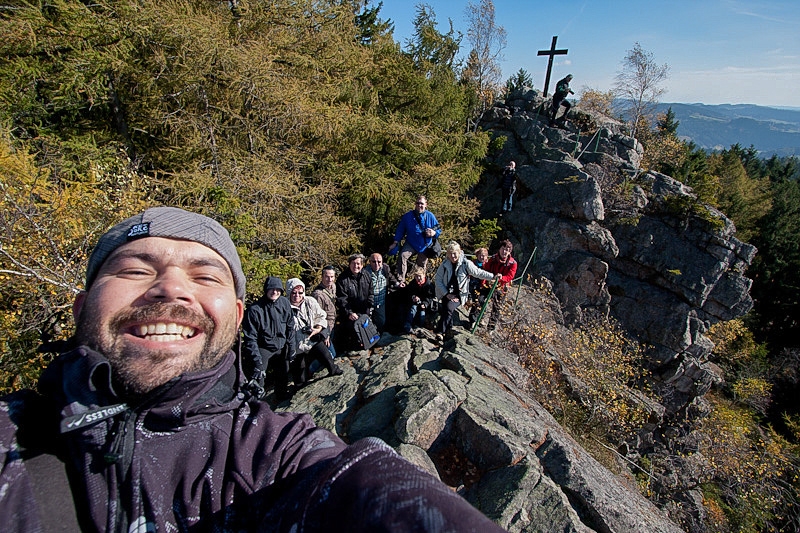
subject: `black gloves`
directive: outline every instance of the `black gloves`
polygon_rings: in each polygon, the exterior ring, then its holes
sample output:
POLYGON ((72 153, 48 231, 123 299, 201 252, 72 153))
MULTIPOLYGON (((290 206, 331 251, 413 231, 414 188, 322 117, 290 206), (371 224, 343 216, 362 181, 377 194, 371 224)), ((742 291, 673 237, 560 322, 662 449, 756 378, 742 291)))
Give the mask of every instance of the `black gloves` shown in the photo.
POLYGON ((265 394, 264 383, 266 374, 264 370, 256 370, 249 382, 245 384, 244 389, 247 392, 253 397, 257 399, 263 398, 265 394))

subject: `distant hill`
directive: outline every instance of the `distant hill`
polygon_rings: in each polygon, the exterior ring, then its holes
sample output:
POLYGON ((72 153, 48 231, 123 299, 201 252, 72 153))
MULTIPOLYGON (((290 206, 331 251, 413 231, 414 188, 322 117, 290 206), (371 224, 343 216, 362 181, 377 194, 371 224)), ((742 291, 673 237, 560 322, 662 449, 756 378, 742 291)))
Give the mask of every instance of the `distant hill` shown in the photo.
POLYGON ((737 143, 744 147, 754 146, 763 158, 769 157, 775 154, 779 156, 800 156, 800 108, 775 108, 745 104, 738 105, 726 104, 718 105, 671 103, 662 103, 657 108, 659 113, 664 112, 671 107, 676 118, 680 122, 677 132, 682 139, 692 141, 702 148, 709 150, 721 150, 737 143))

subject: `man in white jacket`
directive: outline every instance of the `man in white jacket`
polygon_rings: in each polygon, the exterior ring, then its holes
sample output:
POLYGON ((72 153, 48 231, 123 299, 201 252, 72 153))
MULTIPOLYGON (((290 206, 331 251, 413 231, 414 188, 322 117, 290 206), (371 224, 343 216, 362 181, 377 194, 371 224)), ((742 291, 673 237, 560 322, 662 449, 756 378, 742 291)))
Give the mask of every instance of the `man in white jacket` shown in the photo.
POLYGON ((469 277, 488 280, 500 277, 477 267, 473 262, 465 258, 460 245, 452 240, 447 247, 446 259, 438 268, 435 275, 435 282, 436 296, 440 301, 440 312, 441 320, 437 328, 438 332, 445 334, 452 328, 454 311, 461 305, 467 302, 469 295, 469 277))

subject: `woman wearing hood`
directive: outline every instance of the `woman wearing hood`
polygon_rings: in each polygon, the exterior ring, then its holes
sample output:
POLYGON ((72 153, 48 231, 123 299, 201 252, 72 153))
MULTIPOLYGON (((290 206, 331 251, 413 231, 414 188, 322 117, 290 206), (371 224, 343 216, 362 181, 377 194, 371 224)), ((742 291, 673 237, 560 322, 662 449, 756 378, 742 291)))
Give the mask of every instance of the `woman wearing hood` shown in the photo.
POLYGON ((330 334, 327 328, 327 315, 315 299, 305 297, 305 285, 299 278, 292 278, 287 281, 286 290, 295 320, 295 336, 297 356, 291 366, 294 380, 297 385, 302 385, 309 379, 308 368, 313 359, 317 361, 328 370, 328 376, 341 375, 342 371, 334 362, 325 341, 330 334))

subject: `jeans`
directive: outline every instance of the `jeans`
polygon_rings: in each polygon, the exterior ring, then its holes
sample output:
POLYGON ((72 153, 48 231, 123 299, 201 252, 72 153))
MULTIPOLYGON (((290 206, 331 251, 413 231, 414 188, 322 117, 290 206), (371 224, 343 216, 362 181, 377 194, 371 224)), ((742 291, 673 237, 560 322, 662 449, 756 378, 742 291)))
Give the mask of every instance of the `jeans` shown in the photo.
POLYGON ((403 330, 406 334, 410 332, 415 323, 424 327, 426 318, 426 310, 418 304, 412 304, 407 315, 403 330))
POLYGON ((503 204, 502 209, 503 212, 508 212, 512 211, 514 189, 509 189, 503 188, 502 191, 503 204))
POLYGON ((329 344, 328 348, 330 352, 332 358, 334 359, 338 356, 337 355, 334 344, 334 330, 331 330, 329 338, 330 343, 329 344))

